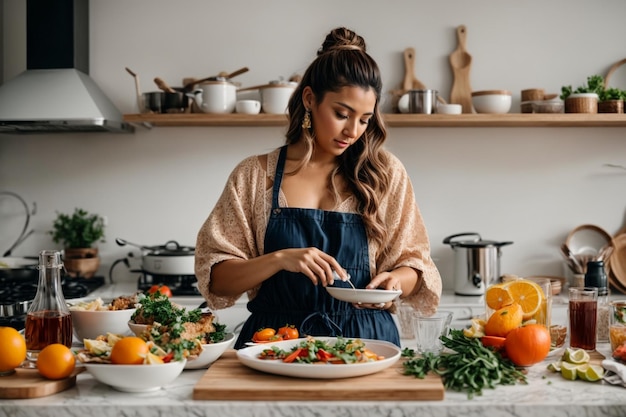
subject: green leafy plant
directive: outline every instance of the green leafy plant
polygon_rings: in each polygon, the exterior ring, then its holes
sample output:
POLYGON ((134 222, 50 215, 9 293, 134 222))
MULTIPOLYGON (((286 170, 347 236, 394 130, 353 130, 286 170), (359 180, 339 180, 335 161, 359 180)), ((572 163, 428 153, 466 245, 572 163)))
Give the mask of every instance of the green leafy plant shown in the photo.
POLYGON ((607 88, 609 89, 605 89, 600 93, 599 94, 599 100, 602 102, 612 100, 625 100, 626 98, 626 91, 621 90, 616 88, 607 88))
POLYGON ((84 209, 76 208, 72 215, 57 212, 57 217, 53 223, 53 229, 49 233, 55 243, 62 243, 65 248, 90 248, 97 241, 104 242, 104 219, 100 216, 96 214, 91 214, 84 209))
POLYGON ((587 78, 587 83, 582 85, 578 87, 574 90, 571 85, 562 86, 560 98, 564 100, 572 94, 587 93, 595 93, 599 96, 604 90, 604 78, 599 75, 593 75, 588 77, 587 78))

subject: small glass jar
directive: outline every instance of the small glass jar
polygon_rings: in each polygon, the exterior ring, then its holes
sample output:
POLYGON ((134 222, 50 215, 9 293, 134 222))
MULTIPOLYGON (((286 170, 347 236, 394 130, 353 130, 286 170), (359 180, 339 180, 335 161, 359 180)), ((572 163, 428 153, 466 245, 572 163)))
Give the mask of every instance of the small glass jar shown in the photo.
POLYGON ((626 344, 626 300, 617 300, 609 303, 609 335, 612 352, 618 347, 626 344))

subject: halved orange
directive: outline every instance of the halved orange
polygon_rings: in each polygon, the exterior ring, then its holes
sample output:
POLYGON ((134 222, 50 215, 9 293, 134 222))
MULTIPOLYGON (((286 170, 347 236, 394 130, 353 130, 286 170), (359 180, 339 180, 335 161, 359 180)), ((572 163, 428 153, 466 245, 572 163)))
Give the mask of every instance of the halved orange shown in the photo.
POLYGON ((508 305, 511 305, 514 301, 506 286, 508 284, 496 284, 487 288, 485 295, 485 301, 488 307, 494 310, 498 310, 508 305))
POLYGON ((523 315, 523 319, 527 320, 533 317, 541 307, 545 297, 541 288, 539 285, 531 281, 522 279, 523 280, 518 280, 512 281, 506 284, 506 289, 516 303, 517 303, 522 307, 523 315))

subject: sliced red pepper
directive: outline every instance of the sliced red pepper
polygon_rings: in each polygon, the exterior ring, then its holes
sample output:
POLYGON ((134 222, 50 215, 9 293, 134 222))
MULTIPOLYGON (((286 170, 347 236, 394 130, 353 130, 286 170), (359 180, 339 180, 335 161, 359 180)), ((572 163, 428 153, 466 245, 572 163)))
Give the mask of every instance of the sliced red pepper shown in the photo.
POLYGON ((298 357, 302 356, 306 356, 307 352, 307 348, 297 348, 296 350, 283 359, 283 361, 287 363, 291 363, 295 361, 298 357))
POLYGON ((333 354, 328 352, 323 349, 319 349, 317 353, 316 354, 317 359, 321 361, 325 362, 335 357, 334 356, 333 354))
POLYGON ((171 362, 174 357, 174 352, 169 352, 169 353, 162 357, 162 359, 164 363, 168 363, 171 362))

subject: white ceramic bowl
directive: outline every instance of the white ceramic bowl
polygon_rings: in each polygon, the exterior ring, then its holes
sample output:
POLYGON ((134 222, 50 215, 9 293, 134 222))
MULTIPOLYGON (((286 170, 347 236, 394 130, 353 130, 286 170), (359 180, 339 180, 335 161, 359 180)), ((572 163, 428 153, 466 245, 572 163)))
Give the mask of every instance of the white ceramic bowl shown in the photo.
POLYGON ((72 323, 75 337, 82 343, 83 339, 94 339, 100 335, 105 335, 109 333, 124 335, 130 334, 128 326, 128 322, 136 309, 132 308, 133 309, 96 311, 88 310, 74 310, 70 309, 72 319, 72 323))
POLYGON ((404 114, 409 113, 409 94, 405 92, 400 98, 398 102, 398 109, 400 113, 404 114))
POLYGON ((87 363, 83 364, 88 372, 97 380, 119 391, 130 392, 144 392, 155 391, 172 382, 180 375, 186 364, 187 360, 182 360, 163 364, 147 365, 128 365, 106 364, 87 363))
POLYGON ((477 113, 502 114, 508 113, 510 110, 512 102, 512 93, 505 90, 485 90, 483 91, 478 91, 472 92, 472 104, 477 113))
POLYGON ((223 341, 215 343, 202 345, 203 350, 199 357, 194 359, 188 360, 185 366, 185 369, 196 369, 207 368, 212 363, 216 361, 233 343, 235 339, 235 333, 228 333, 223 341))
POLYGON ((133 322, 129 319, 127 322, 127 328, 128 328, 137 336, 141 336, 142 333, 147 329, 148 325, 144 324, 137 324, 133 322))
POLYGON ((462 112, 462 105, 458 104, 440 104, 442 103, 438 104, 436 109, 436 113, 441 114, 461 114, 462 112))
POLYGON ((261 107, 261 103, 257 100, 237 100, 235 108, 236 112, 242 114, 256 114, 260 113, 261 107))
POLYGON ((270 85, 260 88, 260 92, 263 112, 270 114, 286 114, 288 111, 287 107, 291 96, 295 90, 297 83, 293 82, 288 83, 270 83, 270 85))

